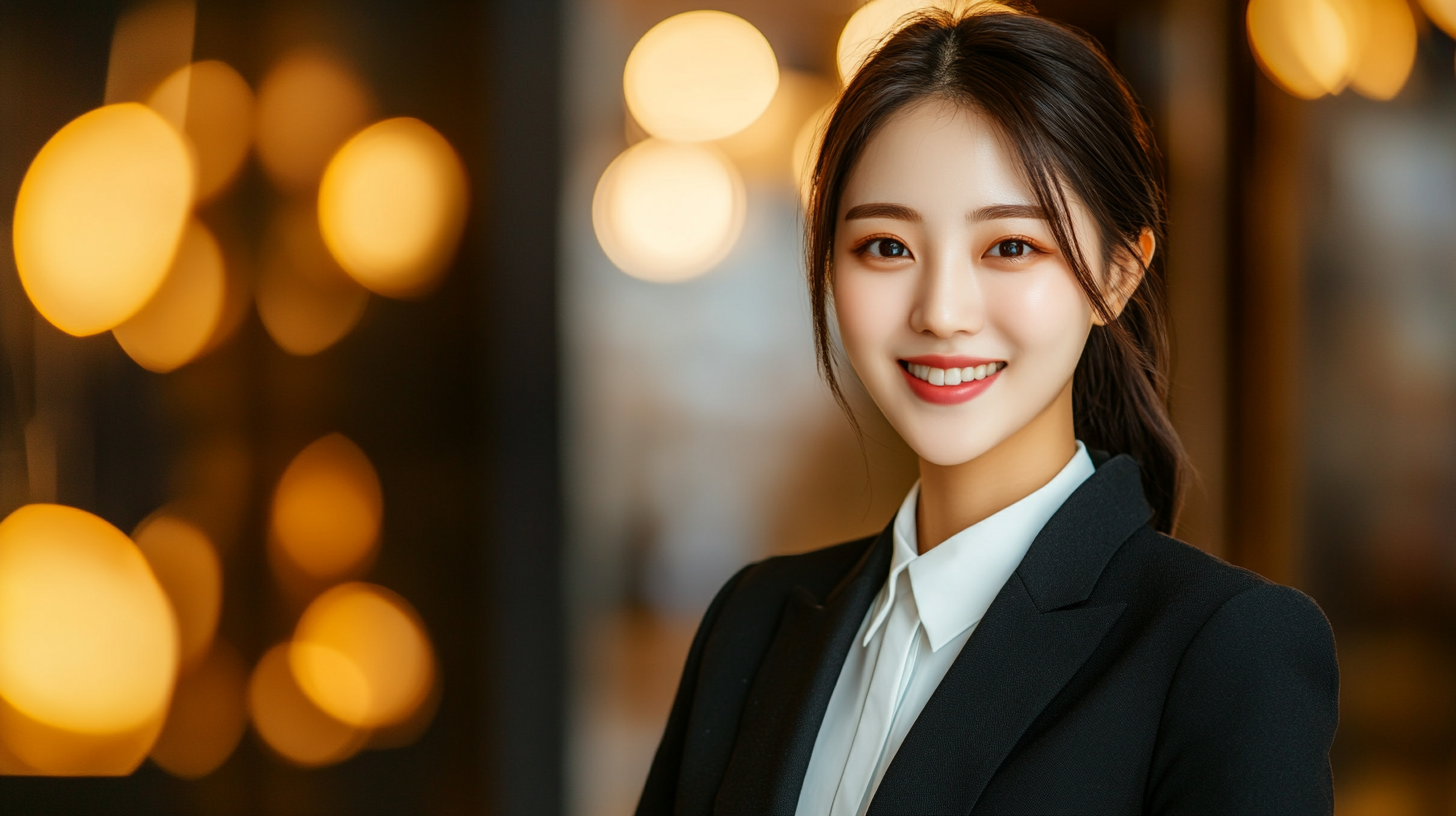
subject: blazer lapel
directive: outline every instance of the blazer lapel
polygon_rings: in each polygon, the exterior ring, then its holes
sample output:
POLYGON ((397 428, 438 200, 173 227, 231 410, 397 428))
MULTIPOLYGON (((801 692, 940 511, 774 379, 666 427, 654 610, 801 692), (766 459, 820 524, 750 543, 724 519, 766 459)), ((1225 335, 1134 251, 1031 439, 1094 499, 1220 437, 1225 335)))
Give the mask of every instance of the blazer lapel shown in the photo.
POLYGON ((1124 455, 1105 462, 1063 505, 1038 535, 1015 574, 1007 582, 905 738, 874 795, 868 814, 936 814, 969 813, 992 777, 1032 723, 1087 660, 1122 613, 1125 603, 1083 607, 1102 571, 1119 546, 1152 515, 1143 496, 1137 463, 1124 455))
POLYGON ((718 813, 792 814, 797 806, 799 794, 822 720, 852 641, 889 571, 892 525, 877 538, 857 564, 822 602, 801 586, 790 593, 773 640, 756 675, 741 719, 739 733, 713 809, 718 813))

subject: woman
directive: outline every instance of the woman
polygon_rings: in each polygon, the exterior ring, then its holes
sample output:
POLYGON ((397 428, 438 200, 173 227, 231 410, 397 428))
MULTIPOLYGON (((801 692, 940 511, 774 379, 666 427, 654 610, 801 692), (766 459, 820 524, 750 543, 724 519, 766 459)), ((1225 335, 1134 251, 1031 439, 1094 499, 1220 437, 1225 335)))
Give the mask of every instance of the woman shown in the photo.
POLYGON ((1186 465, 1166 410, 1167 341, 1157 255, 1165 209, 1151 134, 1124 82, 1088 39, 1053 22, 998 5, 963 12, 926 12, 904 26, 851 78, 825 131, 807 217, 807 262, 820 364, 842 405, 831 354, 829 297, 847 358, 877 405, 920 458, 920 479, 889 526, 877 537, 750 565, 729 581, 703 617, 638 814, 1157 813, 1330 813, 1332 800, 1328 753, 1337 720, 1337 668, 1330 626, 1312 600, 1171 539, 1186 465))

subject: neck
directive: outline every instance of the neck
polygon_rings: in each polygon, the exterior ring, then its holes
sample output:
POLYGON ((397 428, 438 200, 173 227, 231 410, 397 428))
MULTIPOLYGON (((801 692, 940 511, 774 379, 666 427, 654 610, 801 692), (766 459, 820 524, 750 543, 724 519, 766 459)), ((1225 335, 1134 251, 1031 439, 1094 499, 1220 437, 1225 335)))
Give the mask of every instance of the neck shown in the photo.
POLYGON ((952 536, 1026 497, 1051 481, 1071 459, 1076 450, 1072 410, 1071 385, 1070 380, 1057 398, 1028 424, 993 448, 975 459, 955 465, 938 465, 921 458, 919 463, 920 489, 917 511, 918 550, 923 554, 952 536))

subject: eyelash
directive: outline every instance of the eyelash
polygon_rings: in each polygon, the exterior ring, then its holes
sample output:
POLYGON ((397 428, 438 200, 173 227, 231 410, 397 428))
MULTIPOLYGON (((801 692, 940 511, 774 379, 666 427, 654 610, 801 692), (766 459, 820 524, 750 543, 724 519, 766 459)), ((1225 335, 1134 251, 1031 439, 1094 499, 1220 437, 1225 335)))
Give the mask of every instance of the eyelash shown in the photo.
POLYGON ((866 237, 853 247, 852 251, 855 255, 863 257, 868 254, 871 247, 882 242, 893 242, 905 247, 906 256, 892 256, 878 255, 872 256, 887 259, 899 259, 905 257, 913 257, 909 252, 908 245, 899 239, 888 235, 875 235, 866 237))
MULTIPOLYGON (((985 254, 991 257, 1001 257, 1020 262, 1034 256, 1048 254, 1036 242, 1026 236, 1012 235, 994 241, 985 254), (992 251, 1008 243, 1018 243, 1024 246, 1023 253, 1016 255, 992 255, 992 251)), ((867 236, 850 250, 856 255, 863 257, 869 253, 871 247, 882 242, 893 242, 905 247, 907 256, 873 256, 889 259, 896 259, 902 257, 913 257, 904 242, 892 236, 882 235, 867 236)))
POLYGON ((1035 242, 1026 236, 1014 235, 1002 238, 992 243, 986 254, 992 257, 1002 257, 1017 261, 1023 261, 1033 256, 1046 254, 1045 250, 1041 249, 1035 242), (991 255, 992 250, 996 250, 1006 243, 1018 243, 1024 245, 1025 249, 1021 255, 991 255))

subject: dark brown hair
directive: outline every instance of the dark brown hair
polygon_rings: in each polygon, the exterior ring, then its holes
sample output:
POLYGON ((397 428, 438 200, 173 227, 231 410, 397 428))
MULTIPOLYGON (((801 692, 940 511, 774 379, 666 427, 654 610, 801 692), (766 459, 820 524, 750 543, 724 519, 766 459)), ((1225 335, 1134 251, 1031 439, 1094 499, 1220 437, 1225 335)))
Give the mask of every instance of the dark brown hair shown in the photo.
POLYGON ((1162 246, 1166 208, 1157 153, 1150 129, 1127 85, 1093 41, 1082 33, 1052 21, 998 4, 983 4, 959 11, 922 11, 886 40, 850 80, 831 114, 811 173, 806 222, 806 260, 818 362, 838 403, 855 418, 836 378, 828 310, 838 209, 846 181, 868 142, 896 112, 927 99, 945 99, 983 114, 1001 129, 1023 165, 1027 180, 1074 275, 1105 325, 1094 326, 1073 377, 1074 432, 1090 448, 1129 454, 1140 462, 1157 529, 1171 533, 1178 514, 1188 460, 1167 412, 1169 345, 1161 262, 1155 259, 1120 314, 1105 299, 1073 230, 1069 202, 1072 197, 1086 207, 1099 232, 1102 267, 1123 256, 1141 264, 1138 238, 1148 228, 1162 246))

